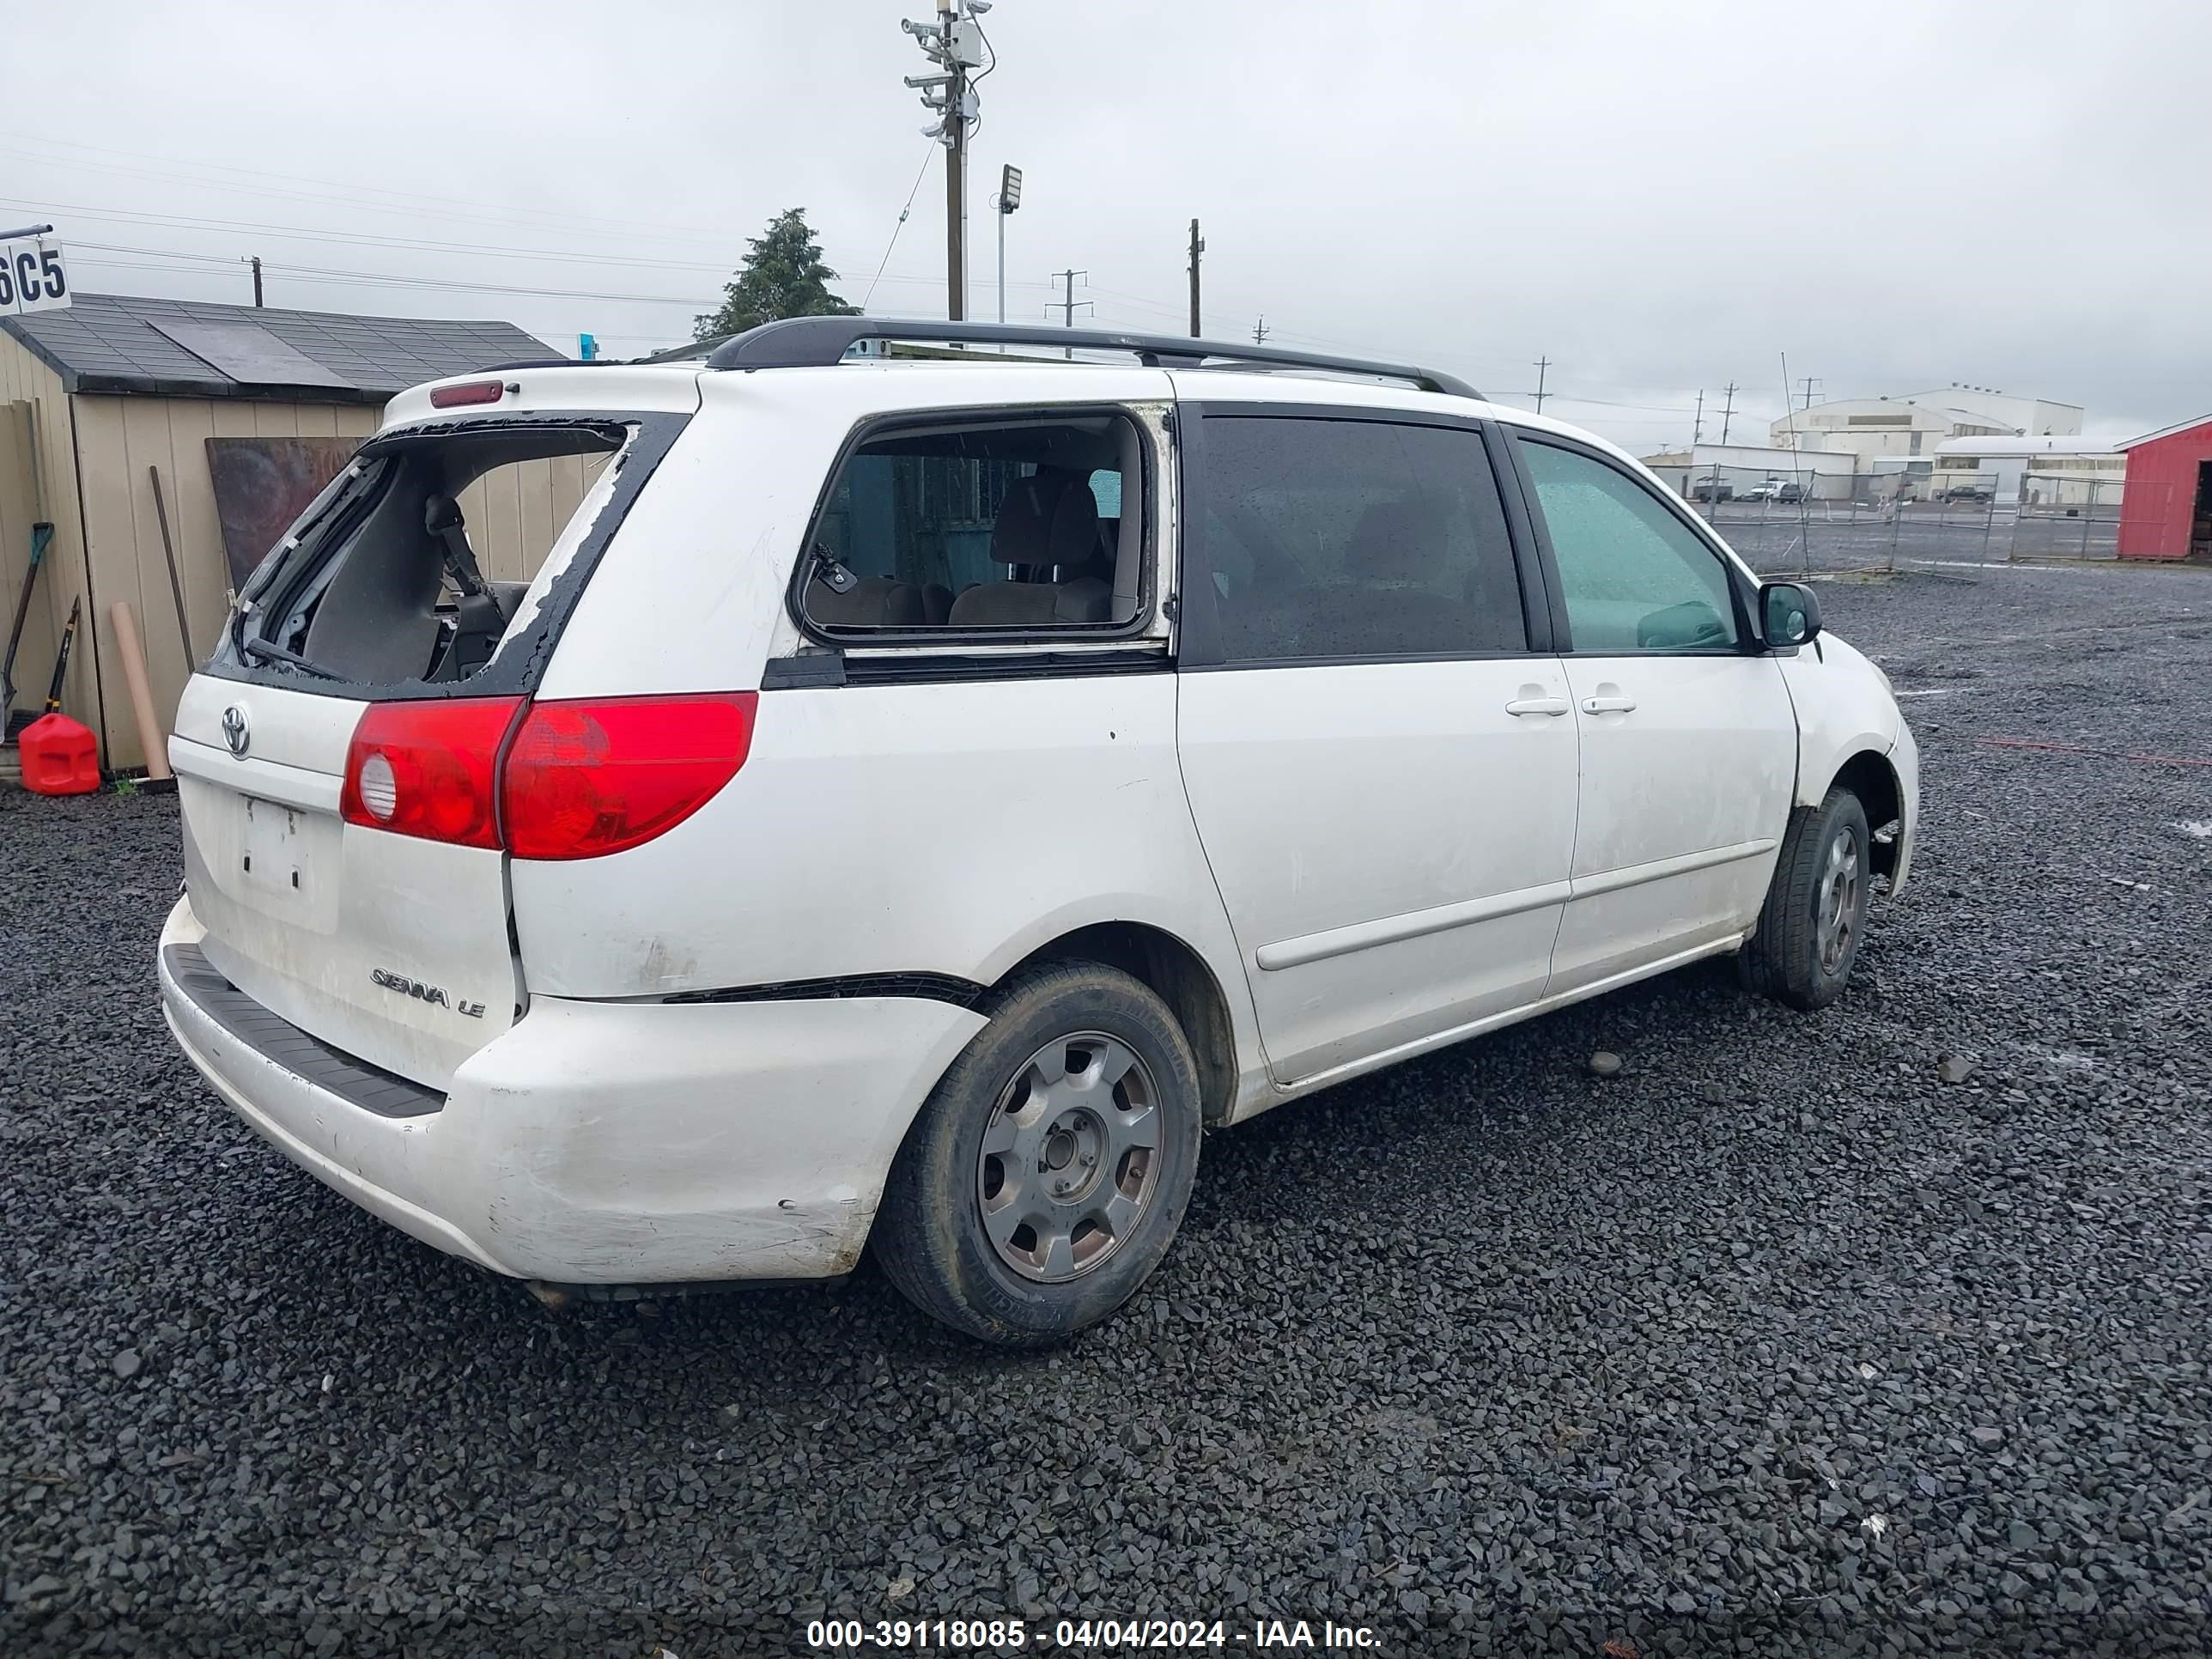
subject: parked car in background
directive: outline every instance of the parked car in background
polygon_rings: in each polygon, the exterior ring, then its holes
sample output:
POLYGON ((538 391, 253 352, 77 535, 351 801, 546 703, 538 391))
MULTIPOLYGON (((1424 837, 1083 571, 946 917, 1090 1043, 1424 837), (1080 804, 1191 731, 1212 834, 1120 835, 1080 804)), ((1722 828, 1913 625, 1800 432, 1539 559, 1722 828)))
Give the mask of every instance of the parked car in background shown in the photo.
POLYGON ((1987 502, 1994 500, 1994 490, 1988 487, 1972 484, 1958 484, 1948 487, 1943 491, 1940 499, 1944 501, 1987 502))
POLYGON ((920 1309, 990 1342, 1047 1343, 1106 1317, 1160 1264, 1189 1202, 1205 1129, 1705 957, 1734 956, 1749 988, 1803 1011, 1829 1004, 1852 973, 1878 880, 1905 887, 1917 816, 1917 749, 1881 670, 1823 628, 1812 588, 1760 580, 1652 475, 1616 447, 1425 370, 1175 338, 834 317, 772 324, 661 365, 510 366, 413 390, 252 576, 174 720, 187 885, 157 946, 165 1017, 185 1053, 246 1123, 319 1180, 420 1240, 541 1290, 824 1278, 852 1270, 866 1247, 920 1309), (460 502, 491 468, 582 456, 594 481, 526 588, 483 581, 460 502), (1134 353, 1142 362, 844 360, 878 337, 1134 353))
POLYGON ((1707 477, 1693 481, 1688 496, 1693 501, 1711 503, 1730 502, 1735 498, 1732 484, 1726 480, 1707 477))
POLYGON ((1739 499, 1747 501, 1764 501, 1796 504, 1806 499, 1806 490, 1801 482, 1770 477, 1742 493, 1739 499))

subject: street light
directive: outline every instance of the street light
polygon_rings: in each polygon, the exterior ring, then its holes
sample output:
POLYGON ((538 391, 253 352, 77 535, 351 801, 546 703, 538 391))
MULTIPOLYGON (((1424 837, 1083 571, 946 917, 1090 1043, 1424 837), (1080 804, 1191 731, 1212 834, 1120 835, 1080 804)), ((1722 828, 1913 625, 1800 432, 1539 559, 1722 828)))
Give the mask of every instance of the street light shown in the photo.
POLYGON ((1002 325, 1006 323, 1005 262, 1006 220, 1020 205, 1022 175, 1020 168, 1006 164, 1002 167, 1001 188, 994 199, 998 216, 998 321, 1002 325))

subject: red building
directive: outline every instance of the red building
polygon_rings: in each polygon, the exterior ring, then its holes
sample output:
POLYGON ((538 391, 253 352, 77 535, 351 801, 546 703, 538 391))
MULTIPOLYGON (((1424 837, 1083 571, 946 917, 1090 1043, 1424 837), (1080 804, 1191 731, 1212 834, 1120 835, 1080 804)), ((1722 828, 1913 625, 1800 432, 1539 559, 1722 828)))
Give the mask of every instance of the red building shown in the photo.
POLYGON ((2212 416, 2206 416, 2154 432, 2119 446, 2127 456, 2118 550, 2121 558, 2212 560, 2212 416))

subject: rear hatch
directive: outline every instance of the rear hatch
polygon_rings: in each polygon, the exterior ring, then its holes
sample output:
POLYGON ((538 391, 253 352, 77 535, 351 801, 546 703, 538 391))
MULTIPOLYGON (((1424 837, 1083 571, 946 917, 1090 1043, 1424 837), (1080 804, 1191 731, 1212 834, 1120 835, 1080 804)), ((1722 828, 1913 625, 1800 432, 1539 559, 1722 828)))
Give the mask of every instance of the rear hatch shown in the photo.
POLYGON ((402 399, 432 416, 373 438, 249 578, 216 652, 185 689, 170 748, 181 798, 187 888, 210 965, 237 988, 283 1018, 365 1063, 444 1091, 464 1060, 514 1024, 527 996, 513 949, 496 776, 556 638, 607 542, 688 417, 681 412, 545 409, 544 382, 592 384, 592 376, 558 373, 434 388, 433 403, 461 392, 450 414, 431 414, 420 392, 402 399))

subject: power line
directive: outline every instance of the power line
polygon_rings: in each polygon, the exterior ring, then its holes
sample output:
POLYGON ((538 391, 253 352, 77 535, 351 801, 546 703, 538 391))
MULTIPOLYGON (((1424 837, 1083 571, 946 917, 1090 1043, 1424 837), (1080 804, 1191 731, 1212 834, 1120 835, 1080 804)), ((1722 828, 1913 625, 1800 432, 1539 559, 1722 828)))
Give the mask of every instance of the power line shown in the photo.
POLYGON ((263 170, 195 161, 190 173, 127 167, 23 153, 23 143, 91 150, 98 154, 145 159, 133 152, 112 150, 64 140, 18 138, 14 160, 244 193, 327 205, 343 202, 360 210, 418 213, 428 216, 460 219, 471 223, 502 222, 516 226, 573 232, 580 227, 594 226, 702 246, 711 244, 665 225, 548 210, 541 212, 498 204, 263 170), (312 186, 312 190, 283 190, 206 177, 210 173, 234 173, 312 186), (385 202, 360 199, 369 196, 393 198, 385 202))
MULTIPOLYGON (((393 274, 264 262, 264 269, 270 274, 283 274, 297 280, 317 280, 410 289, 675 305, 696 308, 713 303, 693 297, 589 290, 414 277, 393 274)), ((237 262, 233 256, 185 253, 163 250, 129 249, 121 251, 156 255, 159 260, 184 260, 196 263, 173 264, 134 259, 93 258, 76 261, 88 265, 127 269, 177 270, 205 274, 209 266, 234 267, 237 262)), ((106 249, 107 244, 79 244, 82 246, 106 249)))
POLYGON ((1733 398, 1737 387, 1736 383, 1730 381, 1724 389, 1728 402, 1723 412, 1721 444, 1727 445, 1729 427, 1733 413, 1733 398))
POLYGON ((1546 397, 1546 378, 1551 361, 1547 357, 1540 357, 1534 365, 1539 368, 1539 385, 1533 395, 1535 405, 1534 412, 1540 415, 1546 397))
POLYGON ((860 309, 865 312, 875 289, 884 278, 884 272, 895 246, 900 231, 907 221, 915 196, 927 173, 930 157, 926 151, 921 167, 917 172, 908 198, 898 216, 878 268, 862 301, 860 309))
POLYGON ((0 198, 0 203, 76 214, 90 219, 202 232, 246 233, 337 245, 403 248, 600 265, 622 265, 639 268, 721 271, 734 268, 726 262, 683 261, 610 254, 605 256, 566 251, 514 248, 427 239, 371 235, 264 222, 87 207, 71 204, 43 204, 24 198, 0 198))

